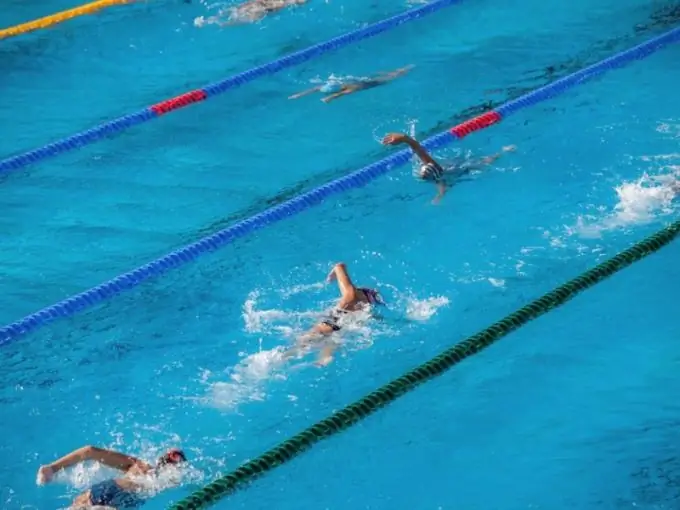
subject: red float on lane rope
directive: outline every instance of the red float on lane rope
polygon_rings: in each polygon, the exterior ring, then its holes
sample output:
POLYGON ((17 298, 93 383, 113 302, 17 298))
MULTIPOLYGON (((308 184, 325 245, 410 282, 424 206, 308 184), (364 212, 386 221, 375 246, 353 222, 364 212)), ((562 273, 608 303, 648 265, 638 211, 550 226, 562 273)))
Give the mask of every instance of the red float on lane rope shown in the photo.
POLYGON ((455 136, 460 139, 471 133, 488 127, 502 120, 500 114, 495 111, 490 111, 466 121, 450 129, 450 132, 455 136))
POLYGON ((160 102, 150 107, 157 115, 162 115, 169 112, 206 99, 207 97, 206 93, 202 90, 198 89, 180 95, 160 102))

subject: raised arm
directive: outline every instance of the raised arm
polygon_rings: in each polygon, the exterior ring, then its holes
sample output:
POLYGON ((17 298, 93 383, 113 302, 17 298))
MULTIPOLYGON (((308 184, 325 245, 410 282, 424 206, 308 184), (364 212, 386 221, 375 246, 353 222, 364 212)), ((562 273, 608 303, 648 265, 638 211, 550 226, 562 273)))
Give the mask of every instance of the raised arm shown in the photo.
POLYGON ((404 144, 408 145, 420 160, 425 164, 432 164, 440 166, 438 162, 433 158, 421 144, 411 137, 402 133, 390 133, 383 138, 382 143, 385 145, 397 145, 404 144))
POLYGON ((341 308, 348 305, 354 301, 356 297, 356 289, 347 271, 346 265, 343 263, 338 263, 333 268, 328 276, 328 281, 336 280, 340 291, 342 295, 340 306, 341 308))
POLYGON ((132 456, 114 451, 91 446, 84 446, 49 464, 41 466, 38 472, 38 479, 39 483, 47 483, 58 472, 83 462, 91 460, 96 461, 115 469, 125 472, 135 465, 140 465, 147 470, 151 468, 148 464, 132 456))

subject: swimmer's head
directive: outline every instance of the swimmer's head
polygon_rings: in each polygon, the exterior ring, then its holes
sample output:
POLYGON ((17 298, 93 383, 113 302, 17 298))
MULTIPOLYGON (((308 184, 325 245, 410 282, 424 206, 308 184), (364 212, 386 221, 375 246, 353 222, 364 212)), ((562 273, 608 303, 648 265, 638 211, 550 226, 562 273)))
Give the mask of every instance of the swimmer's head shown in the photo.
POLYGON ((343 87, 343 83, 338 80, 330 80, 322 85, 319 89, 320 92, 328 94, 340 92, 343 87))
POLYGON ((361 289, 366 296, 370 305, 380 305, 384 306, 385 302, 380 294, 376 290, 367 288, 363 288, 361 289))
POLYGON ((421 166, 418 172, 418 177, 424 180, 428 180, 433 181, 439 180, 443 176, 443 172, 441 168, 437 165, 433 163, 428 163, 421 166))
POLYGON ((179 449, 174 448, 169 450, 159 458, 156 464, 157 470, 166 466, 174 466, 178 467, 187 462, 187 459, 183 451, 179 449))

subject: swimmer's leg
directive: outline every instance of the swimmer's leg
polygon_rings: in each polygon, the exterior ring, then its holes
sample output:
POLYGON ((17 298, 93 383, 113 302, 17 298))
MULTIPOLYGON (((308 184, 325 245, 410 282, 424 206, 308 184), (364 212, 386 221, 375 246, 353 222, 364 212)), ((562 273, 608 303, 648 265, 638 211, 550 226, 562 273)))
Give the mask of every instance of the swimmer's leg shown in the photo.
POLYGON ((415 66, 409 65, 390 72, 383 72, 379 73, 376 77, 371 79, 382 84, 386 83, 395 79, 405 74, 415 66))
POLYGON ((324 347, 321 352, 316 363, 316 365, 321 367, 329 365, 333 359, 333 354, 337 347, 334 343, 333 344, 329 344, 324 347))
POLYGON ((483 158, 476 163, 478 167, 488 165, 494 162, 501 157, 504 153, 509 152, 513 152, 517 147, 513 145, 509 145, 502 148, 501 152, 483 158))
POLYGON ((305 354, 311 347, 321 342, 335 331, 331 325, 321 322, 316 325, 306 333, 298 337, 297 340, 296 345, 284 351, 282 355, 283 359, 285 360, 305 354))

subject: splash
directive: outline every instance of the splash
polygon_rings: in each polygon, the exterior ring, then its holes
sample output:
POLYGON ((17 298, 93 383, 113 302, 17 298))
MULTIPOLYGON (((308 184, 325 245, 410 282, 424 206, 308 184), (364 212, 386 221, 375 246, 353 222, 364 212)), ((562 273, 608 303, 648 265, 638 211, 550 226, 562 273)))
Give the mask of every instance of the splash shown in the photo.
MULTIPOLYGON (((318 310, 314 311, 288 311, 277 309, 258 309, 258 304, 261 297, 261 292, 256 290, 249 293, 247 298, 244 303, 242 316, 245 324, 245 331, 249 333, 276 332, 289 338, 294 332, 294 326, 299 325, 304 319, 308 319, 319 316, 318 310)), ((284 297, 288 297, 312 290, 319 290, 326 285, 322 284, 299 285, 280 291, 284 297)))
POLYGON ((210 402, 216 407, 224 409, 232 409, 245 402, 262 401, 266 399, 265 383, 272 379, 285 379, 286 375, 282 368, 286 361, 284 357, 284 350, 281 346, 270 350, 262 350, 247 356, 232 369, 228 371, 230 380, 226 382, 216 382, 211 385, 210 392, 210 402))
POLYGON ((449 305, 449 299, 443 296, 437 296, 424 299, 418 299, 411 297, 407 299, 406 315, 410 320, 421 321, 429 320, 441 308, 449 305))
MULTIPOLYGON (((209 387, 207 404, 224 409, 233 409, 244 403, 264 401, 267 397, 268 385, 273 381, 287 380, 292 371, 310 366, 308 356, 316 358, 319 345, 302 351, 295 358, 285 357, 286 349, 324 315, 318 310, 324 308, 316 298, 311 299, 303 294, 316 293, 326 285, 314 282, 268 292, 280 303, 281 297, 297 296, 304 307, 312 306, 314 310, 286 310, 274 307, 264 308, 260 306, 264 291, 256 290, 249 293, 243 306, 244 329, 246 333, 261 335, 257 352, 251 353, 242 353, 243 358, 234 366, 216 376, 223 379, 215 381, 212 374, 205 374, 203 380, 209 387), (275 343, 275 347, 268 349, 263 348, 265 342, 275 343)), ((360 310, 340 317, 338 323, 342 328, 340 332, 332 335, 328 340, 339 343, 342 351, 349 352, 369 348, 380 336, 393 336, 399 334, 402 328, 430 319, 440 308, 449 304, 448 297, 438 296, 421 299, 411 294, 405 294, 390 286, 384 286, 395 294, 389 302, 393 303, 391 307, 360 310)), ((330 306, 335 301, 324 303, 330 306)))
MULTIPOLYGON (((673 171, 670 173, 653 176, 646 173, 637 180, 624 182, 615 188, 617 196, 617 202, 612 211, 599 218, 593 215, 579 217, 576 226, 570 231, 588 237, 599 237, 603 231, 615 229, 652 222, 661 216, 669 214, 675 209, 674 200, 680 190, 678 183, 678 173, 680 167, 668 167, 673 171)), ((599 211, 606 211, 602 207, 599 211)))

